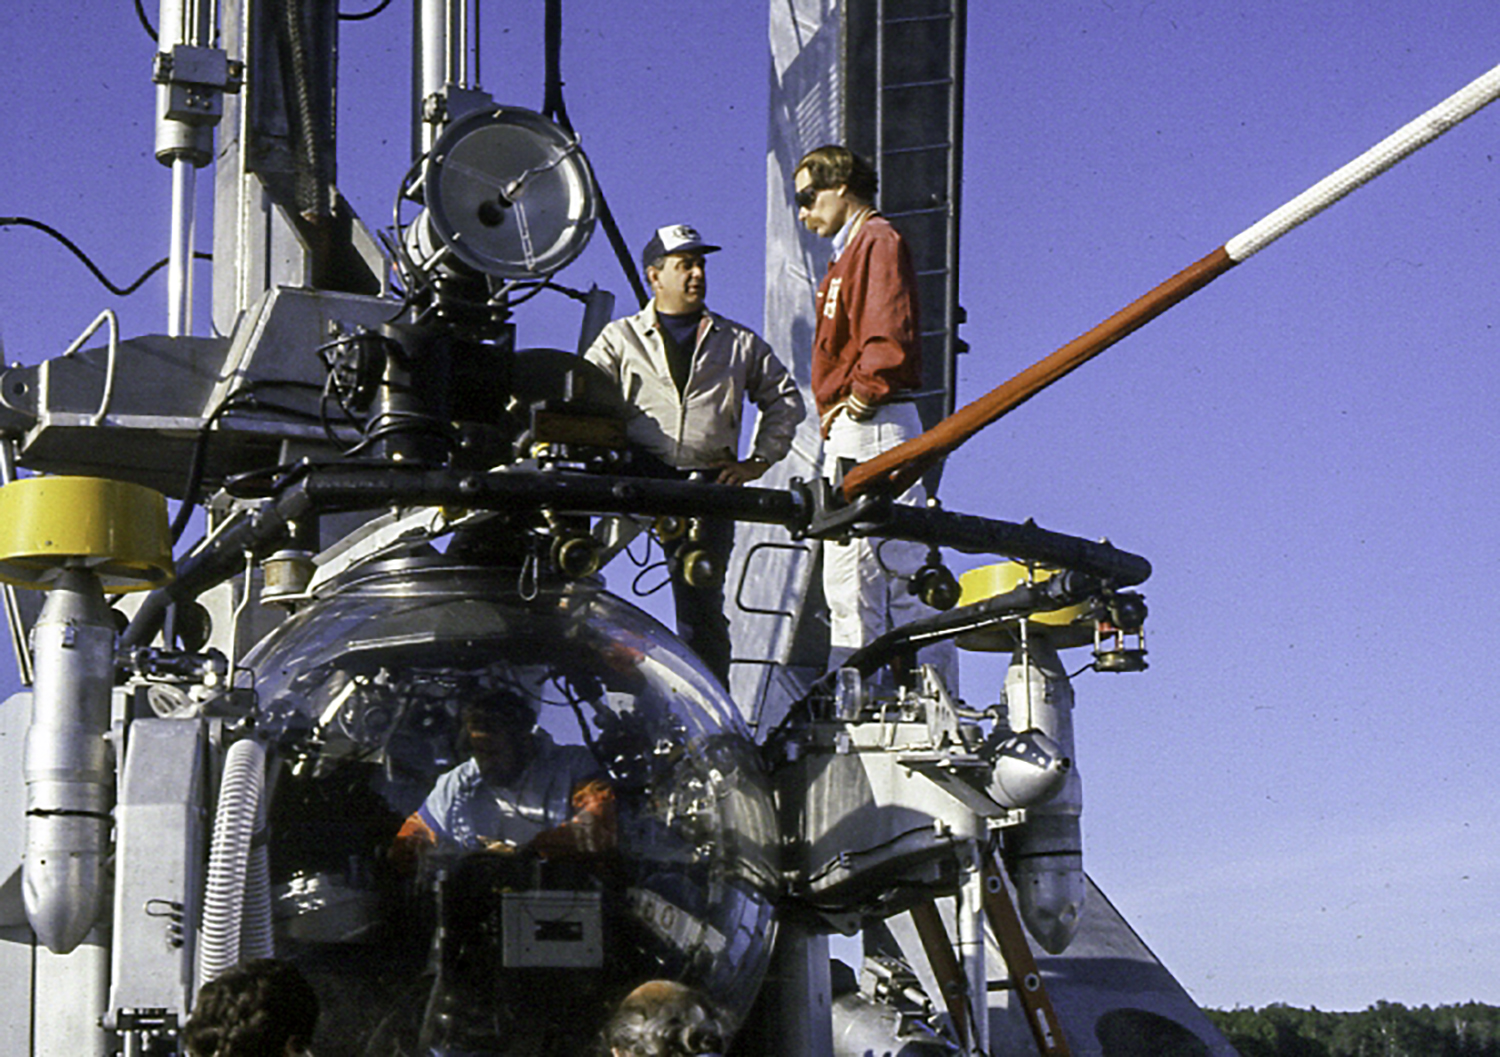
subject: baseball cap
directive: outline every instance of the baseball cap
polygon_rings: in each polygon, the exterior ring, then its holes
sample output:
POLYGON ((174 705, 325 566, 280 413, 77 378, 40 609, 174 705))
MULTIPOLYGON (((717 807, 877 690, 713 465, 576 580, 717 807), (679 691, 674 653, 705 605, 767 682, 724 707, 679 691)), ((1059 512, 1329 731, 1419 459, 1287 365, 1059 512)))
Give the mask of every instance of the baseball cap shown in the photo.
POLYGON ((718 251, 721 247, 705 243, 697 230, 689 225, 677 224, 658 228, 642 252, 642 264, 646 267, 659 258, 676 253, 708 253, 718 251))

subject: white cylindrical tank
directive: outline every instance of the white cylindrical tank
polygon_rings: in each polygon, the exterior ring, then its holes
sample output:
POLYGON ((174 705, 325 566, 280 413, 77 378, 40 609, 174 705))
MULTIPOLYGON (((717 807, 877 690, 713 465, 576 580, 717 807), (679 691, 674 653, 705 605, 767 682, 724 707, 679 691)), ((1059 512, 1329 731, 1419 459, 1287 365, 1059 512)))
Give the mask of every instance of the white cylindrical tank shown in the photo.
MULTIPOLYGON (((1083 871, 1080 820, 1082 808, 1081 776, 1076 765, 1070 765, 1060 792, 1039 806, 1027 807, 1027 821, 1004 831, 1004 857, 1016 889, 1020 915, 1030 932, 1045 950, 1057 955, 1068 947, 1077 931, 1083 907, 1086 885, 1083 871)), ((1074 757, 1072 687, 1057 653, 1041 633, 1033 633, 1013 655, 1003 686, 1008 725, 1017 733, 1034 729, 1047 736, 1070 762, 1074 757)))

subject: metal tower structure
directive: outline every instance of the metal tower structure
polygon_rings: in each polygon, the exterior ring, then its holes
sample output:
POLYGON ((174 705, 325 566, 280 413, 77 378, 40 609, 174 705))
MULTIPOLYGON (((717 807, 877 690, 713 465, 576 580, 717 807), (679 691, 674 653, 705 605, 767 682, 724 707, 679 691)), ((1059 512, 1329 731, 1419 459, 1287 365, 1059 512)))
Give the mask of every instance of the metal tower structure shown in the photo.
POLYGON ((953 412, 956 399, 956 358, 966 347, 957 333, 964 316, 959 301, 959 233, 962 175, 963 84, 965 37, 964 0, 877 0, 848 5, 844 32, 847 92, 843 118, 845 145, 873 160, 880 178, 879 209, 905 236, 913 256, 918 279, 921 312, 924 394, 918 403, 926 427, 953 412))

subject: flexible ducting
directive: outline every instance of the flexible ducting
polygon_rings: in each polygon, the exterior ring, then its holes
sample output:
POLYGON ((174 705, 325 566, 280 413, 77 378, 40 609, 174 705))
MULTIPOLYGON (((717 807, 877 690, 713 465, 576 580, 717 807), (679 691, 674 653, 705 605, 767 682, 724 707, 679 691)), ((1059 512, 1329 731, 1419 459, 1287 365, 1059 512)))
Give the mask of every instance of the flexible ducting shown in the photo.
POLYGON ((242 958, 270 955, 269 880, 253 880, 266 874, 266 850, 262 841, 252 863, 252 850, 258 828, 264 821, 265 747, 251 738, 234 743, 226 754, 211 842, 208 879, 198 953, 197 988, 240 963, 242 958), (248 944, 241 938, 247 929, 257 932, 248 944))

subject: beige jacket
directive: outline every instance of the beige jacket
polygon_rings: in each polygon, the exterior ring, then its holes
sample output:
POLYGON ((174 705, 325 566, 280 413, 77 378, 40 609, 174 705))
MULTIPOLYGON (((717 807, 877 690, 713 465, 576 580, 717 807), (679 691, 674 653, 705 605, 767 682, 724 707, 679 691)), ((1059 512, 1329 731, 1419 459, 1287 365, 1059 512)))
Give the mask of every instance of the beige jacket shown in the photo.
POLYGON ((677 469, 707 469, 737 460, 743 404, 748 398, 760 411, 752 448, 753 456, 772 464, 786 455, 805 412, 804 401, 792 377, 767 343, 748 328, 705 310, 684 394, 680 395, 671 377, 653 299, 640 313, 608 323, 584 356, 605 371, 617 385, 631 411, 626 430, 630 440, 677 469))

